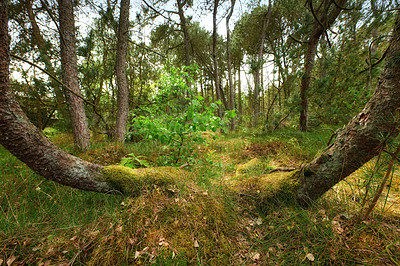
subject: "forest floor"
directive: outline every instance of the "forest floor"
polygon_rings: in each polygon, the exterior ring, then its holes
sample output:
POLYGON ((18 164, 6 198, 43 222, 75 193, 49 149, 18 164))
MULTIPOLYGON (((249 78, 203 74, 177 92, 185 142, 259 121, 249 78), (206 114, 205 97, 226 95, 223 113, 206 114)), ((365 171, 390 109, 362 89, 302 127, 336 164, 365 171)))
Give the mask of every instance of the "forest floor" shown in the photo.
MULTIPOLYGON (((0 146, 0 188, 0 265, 222 265, 400 265, 400 175, 396 170, 386 187, 380 201, 368 219, 360 222, 355 218, 364 212, 379 185, 387 164, 383 157, 379 162, 379 167, 375 167, 377 159, 373 159, 362 168, 332 189, 310 207, 302 208, 290 199, 281 199, 271 202, 258 202, 257 197, 231 191, 225 184, 236 179, 244 179, 267 174, 267 170, 277 167, 300 167, 324 149, 331 134, 329 130, 320 129, 310 133, 302 133, 292 130, 284 130, 260 135, 249 132, 224 135, 206 145, 193 147, 197 152, 193 165, 184 168, 189 173, 184 187, 152 187, 135 196, 107 195, 77 190, 48 181, 35 174, 6 150, 0 146)), ((166 152, 165 147, 159 144, 146 142, 121 144, 109 143, 99 136, 94 136, 91 150, 76 155, 86 160, 105 165, 117 164, 128 154, 133 155, 138 164, 158 165, 160 156, 166 152)), ((58 146, 72 153, 72 135, 48 129, 46 133, 58 146)))

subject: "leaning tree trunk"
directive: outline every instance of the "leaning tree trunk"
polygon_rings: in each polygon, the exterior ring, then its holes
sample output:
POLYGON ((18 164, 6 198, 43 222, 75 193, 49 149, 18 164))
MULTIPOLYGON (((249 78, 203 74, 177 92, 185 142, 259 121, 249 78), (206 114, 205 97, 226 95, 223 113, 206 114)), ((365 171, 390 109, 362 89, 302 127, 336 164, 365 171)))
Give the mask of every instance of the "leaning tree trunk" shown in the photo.
POLYGON ((80 94, 77 63, 76 44, 75 27, 73 9, 73 0, 59 0, 59 16, 60 28, 61 58, 62 78, 63 84, 65 84, 66 88, 64 87, 67 102, 73 131, 74 143, 76 148, 83 150, 87 149, 90 145, 90 137, 88 124, 82 99, 76 96, 76 94, 80 94), (69 91, 70 88, 73 92, 69 91))
POLYGON ((398 12, 389 50, 386 59, 386 63, 384 72, 378 83, 377 87, 372 97, 361 112, 357 115, 341 130, 332 146, 325 152, 313 160, 303 171, 303 179, 300 187, 297 192, 297 198, 302 202, 306 202, 318 198, 338 182, 342 180, 378 154, 379 150, 385 142, 398 134, 400 99, 400 17, 398 12))
POLYGON ((130 0, 121 0, 120 9, 120 14, 118 35, 118 39, 116 61, 116 71, 118 91, 117 102, 118 107, 116 124, 115 128, 114 139, 119 142, 124 142, 126 137, 127 125, 129 113, 129 89, 127 75, 126 71, 127 51, 129 39, 129 14, 130 0))

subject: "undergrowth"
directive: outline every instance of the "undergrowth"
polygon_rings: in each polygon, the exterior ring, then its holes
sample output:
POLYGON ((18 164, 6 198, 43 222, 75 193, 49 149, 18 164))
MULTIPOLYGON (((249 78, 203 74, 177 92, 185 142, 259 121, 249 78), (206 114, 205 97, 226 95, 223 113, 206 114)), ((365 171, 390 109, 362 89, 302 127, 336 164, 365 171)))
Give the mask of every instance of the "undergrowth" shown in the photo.
MULTIPOLYGON (((304 264, 335 265, 398 265, 400 256, 400 225, 398 213, 383 208, 382 203, 368 220, 356 224, 354 217, 359 213, 363 190, 373 168, 372 162, 338 185, 307 209, 302 208, 288 198, 280 198, 262 205, 257 204, 257 190, 250 193, 240 193, 227 189, 227 183, 253 179, 259 180, 275 167, 299 167, 309 161, 325 147, 332 132, 326 130, 304 133, 282 130, 269 134, 238 134, 222 135, 208 145, 197 145, 193 147, 199 151, 194 164, 184 168, 190 173, 184 185, 172 187, 149 187, 136 197, 100 194, 76 190, 45 180, 34 173, 4 149, 0 147, 0 169, 2 173, 0 199, 0 265, 9 265, 13 263, 37 265, 246 265, 254 264, 267 265, 300 265, 304 264)), ((119 163, 127 155, 145 160, 150 166, 157 166, 165 148, 155 141, 123 144, 109 143, 100 136, 93 136, 94 142, 89 151, 77 155, 92 162, 108 165, 119 163)), ((73 151, 71 135, 53 131, 48 132, 54 142, 69 153, 73 151)), ((395 175, 390 185, 392 189, 389 203, 392 209, 398 207, 399 177, 395 175)), ((139 163, 135 167, 145 166, 139 163)))

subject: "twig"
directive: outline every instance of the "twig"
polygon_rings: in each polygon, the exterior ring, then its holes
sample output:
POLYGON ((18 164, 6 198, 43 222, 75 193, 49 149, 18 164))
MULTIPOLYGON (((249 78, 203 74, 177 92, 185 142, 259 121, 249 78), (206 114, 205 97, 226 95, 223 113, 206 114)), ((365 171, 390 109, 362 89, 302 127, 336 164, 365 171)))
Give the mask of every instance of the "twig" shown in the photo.
POLYGON ((359 72, 359 74, 361 74, 372 69, 374 67, 383 61, 387 54, 389 49, 390 48, 392 43, 390 42, 387 48, 380 59, 373 64, 372 64, 367 68, 359 72))
POLYGON ((31 65, 39 69, 43 72, 49 76, 61 85, 70 92, 76 96, 81 99, 87 104, 94 106, 94 104, 88 101, 82 96, 78 93, 75 92, 62 82, 56 77, 41 67, 36 64, 25 59, 19 56, 12 54, 11 53, 11 57, 15 58, 31 65))

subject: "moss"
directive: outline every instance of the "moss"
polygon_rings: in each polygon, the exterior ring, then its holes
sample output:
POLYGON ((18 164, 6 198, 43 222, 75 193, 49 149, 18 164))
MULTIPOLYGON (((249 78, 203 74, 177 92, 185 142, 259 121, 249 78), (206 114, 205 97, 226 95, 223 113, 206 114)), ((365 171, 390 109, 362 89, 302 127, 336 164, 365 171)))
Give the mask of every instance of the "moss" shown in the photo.
POLYGON ((263 204, 267 202, 284 199, 293 199, 295 196, 297 190, 301 183, 299 178, 301 171, 299 170, 288 172, 275 172, 270 174, 264 175, 257 177, 250 177, 235 183, 233 186, 233 189, 238 192, 257 200, 259 204, 263 204))
POLYGON ((236 174, 237 176, 246 174, 249 170, 249 169, 257 167, 260 163, 260 160, 256 158, 255 158, 246 163, 238 165, 237 169, 236 170, 236 174))
POLYGON ((133 169, 126 167, 118 165, 105 166, 102 172, 102 181, 106 181, 108 183, 118 191, 120 191, 125 194, 138 194, 144 189, 151 187, 155 185, 160 186, 171 184, 176 184, 178 180, 183 180, 186 174, 184 170, 174 167, 159 167, 147 168, 133 169))

